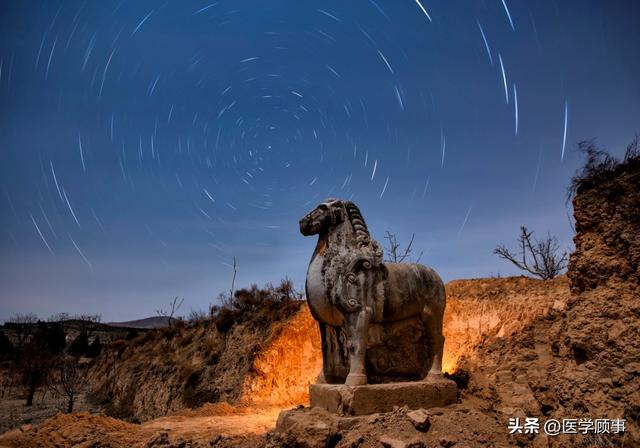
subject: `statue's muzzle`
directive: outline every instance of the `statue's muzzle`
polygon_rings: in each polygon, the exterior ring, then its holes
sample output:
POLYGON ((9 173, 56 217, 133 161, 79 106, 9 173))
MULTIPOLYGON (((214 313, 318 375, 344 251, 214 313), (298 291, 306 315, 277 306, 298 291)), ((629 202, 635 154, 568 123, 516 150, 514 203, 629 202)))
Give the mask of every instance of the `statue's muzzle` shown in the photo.
POLYGON ((300 231, 303 236, 308 236, 312 234, 311 231, 311 219, 310 215, 305 215, 299 222, 300 227, 300 231))
POLYGON ((300 226, 300 231, 302 235, 307 236, 318 234, 321 230, 322 225, 321 222, 321 212, 319 212, 317 208, 305 215, 299 222, 300 226))

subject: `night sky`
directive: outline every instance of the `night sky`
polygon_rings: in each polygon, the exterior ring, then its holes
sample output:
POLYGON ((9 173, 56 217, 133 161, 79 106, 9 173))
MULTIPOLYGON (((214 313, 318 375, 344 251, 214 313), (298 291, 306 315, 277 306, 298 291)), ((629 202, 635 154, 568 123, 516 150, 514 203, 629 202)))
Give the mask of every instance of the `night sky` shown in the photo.
POLYGON ((205 308, 230 286, 233 256, 239 260, 237 286, 275 281, 287 275, 301 288, 316 238, 301 237, 297 220, 327 196, 352 199, 359 205, 374 237, 385 245, 384 232, 391 229, 404 242, 415 232, 415 252, 425 251, 420 262, 433 267, 446 279, 515 274, 516 270, 491 252, 498 243, 514 244, 521 223, 540 235, 555 234, 563 247, 571 248, 572 229, 565 187, 582 160, 575 150, 576 141, 593 137, 617 155, 640 128, 640 2, 628 0, 572 1, 329 0, 111 1, 2 1, 0 8, 0 321, 17 312, 34 312, 43 318, 60 311, 101 313, 105 321, 147 317, 175 296, 186 298, 181 313, 205 308))

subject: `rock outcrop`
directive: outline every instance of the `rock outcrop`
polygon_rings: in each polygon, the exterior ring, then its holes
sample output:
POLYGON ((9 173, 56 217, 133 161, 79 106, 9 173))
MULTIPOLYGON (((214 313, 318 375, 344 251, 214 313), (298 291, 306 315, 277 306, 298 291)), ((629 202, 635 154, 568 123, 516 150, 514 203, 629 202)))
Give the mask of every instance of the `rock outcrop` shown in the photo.
POLYGON ((568 274, 573 292, 578 293, 601 286, 623 283, 629 286, 640 287, 640 156, 626 163, 622 163, 598 176, 593 175, 589 182, 583 181, 578 187, 573 200, 576 233, 574 238, 575 250, 571 255, 568 274))

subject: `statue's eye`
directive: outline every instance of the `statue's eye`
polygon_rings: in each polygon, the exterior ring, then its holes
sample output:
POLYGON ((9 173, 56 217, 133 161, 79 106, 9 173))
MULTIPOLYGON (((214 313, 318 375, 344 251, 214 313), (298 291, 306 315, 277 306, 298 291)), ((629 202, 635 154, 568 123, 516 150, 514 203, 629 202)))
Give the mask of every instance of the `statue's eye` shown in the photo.
POLYGON ((355 283, 356 282, 356 278, 355 274, 351 273, 347 275, 347 281, 351 283, 355 283))

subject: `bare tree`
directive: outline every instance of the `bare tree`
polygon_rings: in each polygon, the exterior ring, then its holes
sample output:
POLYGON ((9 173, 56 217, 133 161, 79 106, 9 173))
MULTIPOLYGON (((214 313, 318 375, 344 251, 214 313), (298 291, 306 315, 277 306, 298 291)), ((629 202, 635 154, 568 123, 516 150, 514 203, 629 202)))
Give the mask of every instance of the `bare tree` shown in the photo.
POLYGON ((235 256, 233 258, 233 274, 230 291, 230 298, 233 298, 234 295, 235 283, 237 272, 237 260, 235 256))
POLYGON ((35 329, 35 325, 38 321, 37 315, 33 313, 27 313, 23 314, 19 313, 10 318, 7 322, 14 330, 17 340, 17 349, 21 350, 23 346, 32 335, 35 329))
POLYGON ((68 413, 72 412, 78 396, 85 384, 85 377, 84 372, 77 359, 72 356, 64 356, 57 362, 55 370, 55 376, 50 383, 50 388, 55 395, 64 398, 63 410, 68 413))
MULTIPOLYGON (((387 239, 389 243, 389 247, 385 248, 387 255, 386 262, 401 263, 405 261, 409 256, 412 252, 413 248, 412 247, 415 237, 415 233, 413 233, 409 242, 406 247, 402 249, 396 235, 387 230, 386 233, 385 239, 387 239)), ((421 252, 416 261, 416 264, 422 258, 423 252, 421 252)))
POLYGON ((156 310, 157 315, 161 317, 166 317, 169 328, 171 328, 173 320, 175 320, 175 314, 182 305, 184 301, 184 298, 179 299, 177 295, 169 304, 169 308, 166 310, 161 308, 161 309, 156 310))
POLYGON ((87 334, 87 339, 90 339, 93 334, 98 328, 100 324, 101 320, 101 315, 97 314, 93 315, 87 314, 74 315, 72 319, 78 321, 80 328, 80 332, 87 334))
POLYGON ((517 254, 510 251, 505 246, 501 245, 494 249, 494 253, 500 257, 511 262, 518 268, 544 280, 553 279, 567 266, 568 253, 565 251, 559 252, 560 248, 557 239, 549 235, 544 239, 540 241, 532 237, 534 231, 530 231, 524 226, 520 227, 521 232, 518 239, 519 251, 517 254))
POLYGON ((48 382, 53 364, 54 356, 46 350, 41 342, 33 338, 23 346, 16 363, 16 367, 26 394, 26 406, 33 406, 33 399, 37 390, 48 382))
MULTIPOLYGON (((218 296, 218 300, 220 301, 222 306, 228 307, 232 305, 234 299, 235 291, 235 283, 237 275, 238 265, 237 259, 234 255, 233 259, 233 263, 230 267, 233 269, 233 273, 231 281, 231 285, 228 293, 221 292, 218 296)), ((215 305, 210 305, 210 312, 215 313, 218 307, 215 305)))

